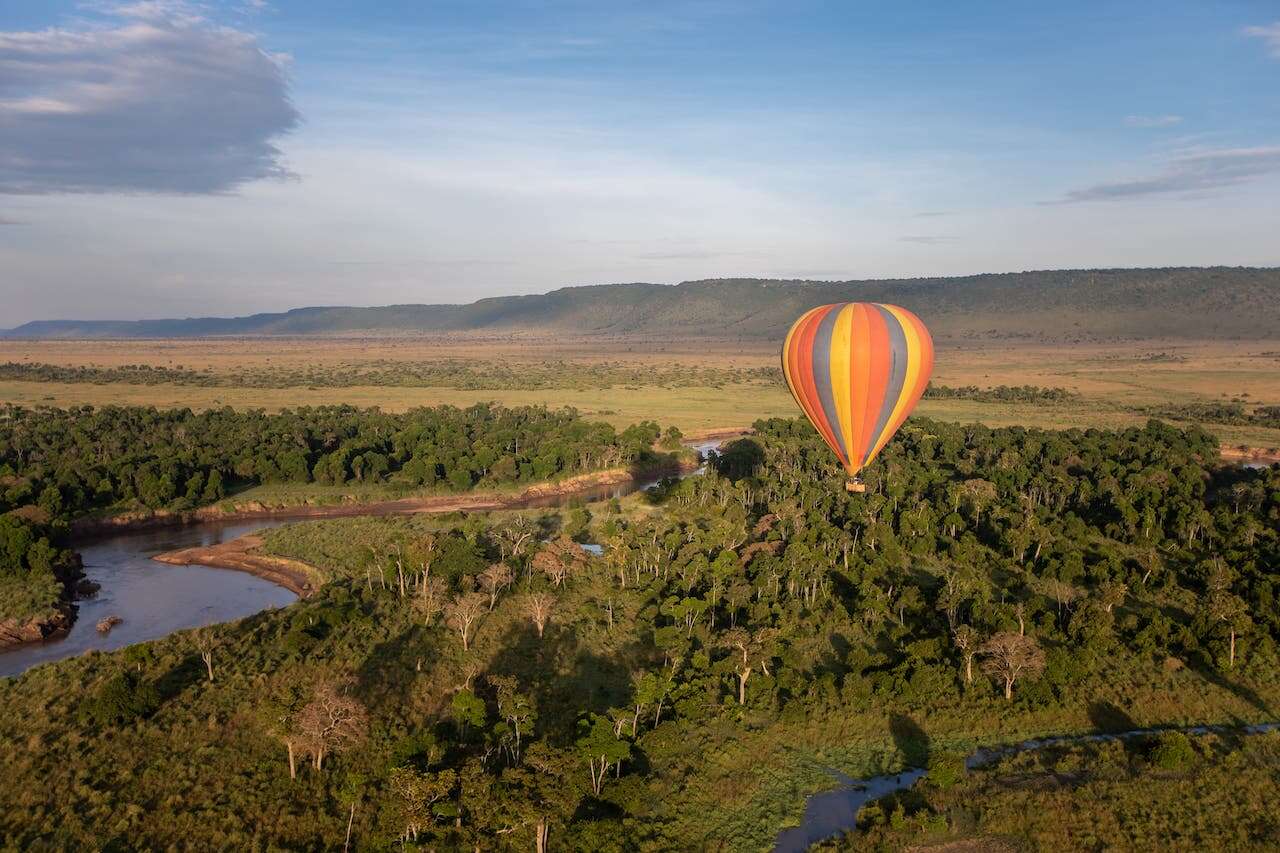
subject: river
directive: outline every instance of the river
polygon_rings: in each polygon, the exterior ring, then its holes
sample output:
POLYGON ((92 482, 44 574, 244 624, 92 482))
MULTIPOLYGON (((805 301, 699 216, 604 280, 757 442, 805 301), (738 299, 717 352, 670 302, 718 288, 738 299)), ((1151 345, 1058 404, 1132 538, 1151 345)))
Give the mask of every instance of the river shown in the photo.
POLYGON ((285 522, 281 521, 257 521, 226 524, 213 523, 130 532, 97 539, 78 547, 88 579, 101 585, 97 596, 77 601, 78 615, 66 637, 21 646, 0 654, 0 676, 12 676, 38 664, 77 655, 90 650, 110 650, 167 635, 173 631, 242 618, 270 607, 283 607, 297 599, 293 593, 270 582, 242 572, 213 569, 201 566, 170 566, 153 561, 150 557, 168 550, 214 544, 285 522), (106 634, 96 631, 97 621, 112 614, 124 620, 106 634))
MULTIPOLYGON (((833 769, 827 771, 840 783, 838 788, 809 795, 800 825, 782 830, 776 838, 774 853, 802 853, 815 844, 855 830, 858 812, 867 804, 896 792, 910 789, 926 772, 921 768, 907 768, 900 772, 861 779, 853 779, 833 769)), ((966 768, 971 771, 1015 753, 1062 745, 1137 738, 1157 735, 1171 729, 1136 729, 1124 732, 1061 736, 1030 740, 1008 745, 978 748, 966 757, 966 768)), ((1238 727, 1198 726, 1177 728, 1183 733, 1197 735, 1217 731, 1232 731, 1244 734, 1258 734, 1280 728, 1280 722, 1238 727)))
MULTIPOLYGON (((296 600, 295 594, 277 585, 243 572, 196 565, 176 566, 155 562, 152 557, 163 552, 222 543, 250 533, 299 521, 295 518, 266 518, 234 522, 212 522, 125 532, 91 540, 79 546, 87 578, 101 586, 98 595, 77 601, 77 619, 67 636, 0 652, 0 677, 15 676, 36 665, 75 656, 91 650, 107 651, 164 636, 175 631, 243 618, 268 608, 285 606, 296 600), (106 634, 97 631, 98 620, 115 615, 123 620, 106 634)), ((509 507, 536 508, 613 499, 654 486, 661 478, 591 487, 572 494, 540 496, 509 507)), ((689 445, 703 453, 720 445, 719 440, 689 445)), ((678 475, 683 477, 701 473, 701 468, 678 475)))

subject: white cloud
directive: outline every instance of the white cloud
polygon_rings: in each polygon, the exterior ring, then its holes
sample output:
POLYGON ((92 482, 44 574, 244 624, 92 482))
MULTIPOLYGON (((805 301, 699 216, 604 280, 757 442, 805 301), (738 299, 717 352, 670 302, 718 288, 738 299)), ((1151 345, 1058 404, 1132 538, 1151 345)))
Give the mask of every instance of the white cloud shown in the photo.
POLYGON ((300 117, 290 100, 284 58, 265 52, 253 34, 209 22, 193 4, 160 0, 103 6, 107 20, 33 32, 0 32, 0 193, 131 192, 223 193, 251 180, 289 175, 274 141, 297 126, 300 117))
POLYGON ((1266 43, 1273 56, 1280 58, 1280 20, 1269 25, 1257 26, 1251 26, 1244 28, 1243 32, 1246 36, 1260 38, 1266 43))
POLYGON ((1179 124, 1183 121, 1183 117, 1178 115, 1162 115, 1154 116, 1130 115, 1125 117, 1124 122, 1126 126, 1137 128, 1160 128, 1173 126, 1179 124))
POLYGON ((1169 161, 1161 173, 1149 177, 1099 184, 1067 193, 1059 203, 1123 200, 1154 195, 1191 193, 1243 184, 1270 174, 1280 173, 1280 146, 1209 150, 1184 154, 1169 161))

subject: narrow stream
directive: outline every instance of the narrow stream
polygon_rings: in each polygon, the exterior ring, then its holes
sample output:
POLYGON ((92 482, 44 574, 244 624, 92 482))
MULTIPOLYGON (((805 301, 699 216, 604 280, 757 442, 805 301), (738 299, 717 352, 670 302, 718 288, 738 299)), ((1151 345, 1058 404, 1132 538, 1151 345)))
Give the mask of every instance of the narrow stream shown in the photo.
MULTIPOLYGON (((851 778, 833 769, 827 771, 840 782, 841 787, 808 796, 801 825, 780 831, 775 843, 774 853, 802 853, 815 844, 855 830, 858 812, 867 804, 896 792, 910 789, 925 773, 924 768, 909 768, 897 773, 858 779, 851 778)), ((978 748, 966 758, 966 767, 971 771, 1013 754, 1062 745, 1119 740, 1156 735, 1173 730, 1195 735, 1231 731, 1252 735, 1280 729, 1280 723, 1266 723, 1242 727, 1200 726, 1171 729, 1139 729, 1116 733, 1101 733, 1033 739, 1010 745, 978 748)))
MULTIPOLYGON (((237 522, 212 522, 128 532, 92 540, 76 548, 82 555, 87 578, 102 587, 95 597, 78 600, 77 619, 67 636, 0 652, 0 677, 15 676, 36 665, 82 654, 90 650, 106 651, 161 637, 179 630, 243 618, 268 608, 286 606, 297 599, 293 592, 244 572, 195 565, 177 566, 159 563, 150 558, 166 551, 222 543, 250 533, 299 521, 295 518, 264 518, 237 522), (97 632, 97 621, 109 616, 118 616, 123 620, 107 633, 97 632)), ((608 500, 654 487, 663 477, 594 487, 571 494, 542 496, 518 503, 511 508, 550 508, 574 503, 608 500)), ((720 445, 719 440, 689 446, 703 453, 720 445)), ((684 477, 702 473, 701 468, 677 476, 684 477)))

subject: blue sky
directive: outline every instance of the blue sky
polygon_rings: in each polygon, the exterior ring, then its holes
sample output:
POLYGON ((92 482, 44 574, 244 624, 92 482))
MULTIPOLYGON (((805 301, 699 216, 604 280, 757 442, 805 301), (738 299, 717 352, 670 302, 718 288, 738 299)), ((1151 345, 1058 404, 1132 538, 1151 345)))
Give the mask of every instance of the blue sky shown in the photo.
POLYGON ((0 327, 50 317, 123 317, 245 313, 304 305, 458 301, 579 284, 733 276, 862 278, 1069 267, 1205 264, 1280 265, 1280 6, 1272 2, 1030 3, 602 2, 95 2, 0 1, 0 296, 7 308, 0 327))

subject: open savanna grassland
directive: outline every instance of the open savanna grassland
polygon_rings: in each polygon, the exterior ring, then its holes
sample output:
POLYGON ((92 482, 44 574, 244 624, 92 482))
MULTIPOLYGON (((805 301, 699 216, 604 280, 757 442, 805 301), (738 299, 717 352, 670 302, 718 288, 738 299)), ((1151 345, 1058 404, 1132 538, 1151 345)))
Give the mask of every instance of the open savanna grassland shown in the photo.
MULTIPOLYGON (((233 339, 125 341, 0 341, 0 363, 111 370, 137 364, 182 374, 171 381, 153 376, 147 382, 39 381, 0 379, 0 401, 29 405, 126 404, 202 408, 226 406, 267 409, 342 403, 399 411, 418 406, 496 401, 508 405, 570 406, 620 427, 653 418, 689 433, 750 425, 755 419, 792 415, 796 408, 778 375, 775 343, 754 339, 736 341, 623 338, 555 339, 456 337, 233 339)), ((1058 386, 1079 395, 1067 401, 1031 403, 985 402, 962 399, 925 399, 920 414, 946 420, 1050 428, 1130 426, 1172 407, 1239 400, 1249 404, 1280 404, 1280 340, 1215 342, 1159 341, 1082 345, 939 340, 933 383, 948 386, 1058 386)), ((1280 448, 1280 429, 1252 425, 1205 423, 1225 444, 1280 448)))

